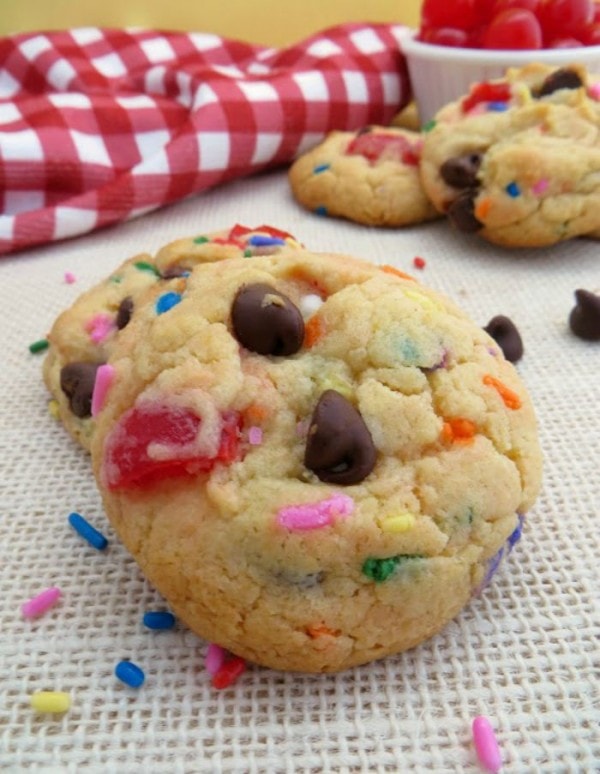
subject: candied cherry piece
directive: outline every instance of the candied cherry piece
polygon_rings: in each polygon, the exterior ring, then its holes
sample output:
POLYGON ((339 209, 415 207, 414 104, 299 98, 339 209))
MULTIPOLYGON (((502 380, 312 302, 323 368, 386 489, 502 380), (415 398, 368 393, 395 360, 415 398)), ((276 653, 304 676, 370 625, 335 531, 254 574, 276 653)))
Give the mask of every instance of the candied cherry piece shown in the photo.
POLYGON ((502 50, 536 50, 542 47, 542 31, 539 21, 533 13, 525 9, 512 8, 501 12, 493 17, 492 21, 483 36, 483 47, 487 49, 502 50))
POLYGON ((497 82, 481 82, 473 86, 469 94, 462 101, 462 110, 466 113, 481 103, 494 102, 509 102, 511 95, 510 87, 507 83, 497 82))
POLYGON ((105 454, 105 469, 110 489, 124 489, 146 486, 171 477, 209 472, 217 463, 230 464, 237 456, 240 419, 237 412, 227 412, 222 415, 222 426, 219 446, 215 457, 202 456, 194 453, 193 444, 197 437, 202 419, 187 408, 167 405, 157 403, 133 408, 124 414, 120 422, 107 439, 105 454), (173 451, 172 455, 151 456, 149 449, 155 443, 173 451))
POLYGON ((361 155, 373 164, 384 156, 388 159, 400 160, 407 165, 417 166, 419 162, 418 154, 412 144, 402 134, 383 134, 366 131, 358 134, 348 145, 346 153, 350 155, 361 155))
POLYGON ((479 13, 476 5, 483 0, 424 0, 421 12, 423 27, 452 27, 467 30, 475 26, 479 19, 479 13))
POLYGON ((438 45, 453 47, 466 47, 468 40, 468 34, 463 30, 457 28, 447 27, 436 28, 433 27, 424 29, 418 38, 423 42, 438 45))
POLYGON ((579 40, 579 33, 593 22, 595 13, 595 3, 591 0, 549 0, 541 4, 538 15, 543 32, 544 40, 551 40, 560 38, 573 37, 579 40))

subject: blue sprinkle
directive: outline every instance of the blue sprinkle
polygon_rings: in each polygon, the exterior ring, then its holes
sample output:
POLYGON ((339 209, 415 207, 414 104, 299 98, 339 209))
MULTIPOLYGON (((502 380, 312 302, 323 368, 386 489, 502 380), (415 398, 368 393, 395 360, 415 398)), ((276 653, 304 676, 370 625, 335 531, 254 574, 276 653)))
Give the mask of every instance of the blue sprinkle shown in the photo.
POLYGON ((168 311, 178 304, 180 303, 182 297, 179 293, 173 292, 167 292, 158 298, 155 308, 158 315, 162 314, 168 311))
POLYGON ((505 112, 508 108, 508 103, 503 101, 492 101, 487 104, 487 108, 489 111, 500 112, 505 112))
POLYGON ((524 520, 524 516, 520 515, 518 517, 518 525, 508 538, 507 541, 508 546, 508 550, 511 551, 515 544, 521 539, 524 520))
POLYGON ((97 530, 84 518, 80 514, 73 512, 67 517, 70 524, 81 537, 85 540, 93 547, 99 550, 105 549, 108 544, 108 539, 97 530))
POLYGON ((505 189, 509 196, 513 198, 519 197, 521 193, 519 187, 516 182, 513 181, 507 185, 505 189))
POLYGON ((250 237, 247 241, 247 243, 253 246, 266 246, 281 245, 285 245, 286 243, 284 239, 277 237, 257 234, 250 237))
POLYGON ((129 686, 134 688, 138 688, 145 682, 145 675, 142 669, 131 661, 120 661, 115 668, 115 676, 124 683, 129 686))
POLYGON ((326 164, 321 164, 316 166, 313 170, 313 174, 319 174, 330 169, 330 164, 324 163, 326 164))
POLYGON ((326 207, 322 205, 321 205, 317 207, 316 207, 314 211, 317 215, 323 216, 327 216, 328 212, 326 207))
POLYGON ((144 614, 143 619, 143 623, 147 628, 155 630, 161 630, 170 629, 174 627, 176 621, 174 616, 170 612, 162 611, 149 611, 144 614))

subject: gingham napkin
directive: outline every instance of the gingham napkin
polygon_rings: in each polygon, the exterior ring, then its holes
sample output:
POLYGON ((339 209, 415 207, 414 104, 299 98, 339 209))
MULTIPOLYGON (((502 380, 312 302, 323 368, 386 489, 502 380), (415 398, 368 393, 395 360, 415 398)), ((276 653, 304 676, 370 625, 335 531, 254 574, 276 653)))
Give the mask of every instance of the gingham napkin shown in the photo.
POLYGON ((23 34, 0 38, 0 254, 88 232, 102 226, 128 219, 234 178, 288 162, 334 129, 353 129, 369 123, 386 123, 410 99, 410 88, 401 43, 404 28, 396 25, 348 24, 334 27, 286 49, 270 49, 203 33, 166 33, 149 30, 81 28, 67 31, 23 34))

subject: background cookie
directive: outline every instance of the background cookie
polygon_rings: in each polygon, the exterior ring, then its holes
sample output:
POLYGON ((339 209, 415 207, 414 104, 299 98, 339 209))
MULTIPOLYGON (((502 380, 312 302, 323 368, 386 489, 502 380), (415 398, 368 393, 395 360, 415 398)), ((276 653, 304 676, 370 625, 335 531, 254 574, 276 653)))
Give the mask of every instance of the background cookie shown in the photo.
POLYGON ((146 574, 176 614, 199 635, 253 661, 280 669, 330 672, 412 647, 444 626, 489 578, 503 556, 519 537, 524 514, 539 489, 541 464, 533 410, 522 383, 493 340, 449 301, 394 271, 344 256, 312 254, 298 249, 274 256, 196 265, 182 283, 177 302, 163 309, 164 289, 151 290, 115 343, 106 372, 92 446, 94 469, 109 519, 146 574))
POLYGON ((109 358, 119 334, 129 323, 140 297, 150 288, 159 287, 164 291, 175 291, 180 285, 180 280, 198 263, 217 261, 234 256, 264 254, 295 248, 297 244, 289 234, 267 226, 250 229, 237 224, 232 229, 175 241, 165 246, 154 256, 144 253, 127 260, 106 279, 79 297, 72 306, 57 318, 48 336, 50 346, 44 364, 43 372, 45 383, 56 401, 59 416, 70 433, 84 448, 88 449, 94 422, 91 416, 91 398, 97 368, 109 358))
POLYGON ((443 108, 425 136, 420 169, 425 190, 440 212, 444 212, 459 230, 477 233, 491 242, 512 247, 540 247, 581 235, 593 235, 600 227, 600 86, 579 66, 557 69, 539 65, 530 65, 519 70, 509 70, 505 79, 475 85, 466 97, 443 108))
POLYGON ((421 141, 419 133, 395 127, 372 126, 358 132, 333 132, 318 146, 298 159, 291 167, 289 177, 294 196, 303 206, 319 214, 340 217, 368 225, 385 226, 405 226, 438 217, 437 212, 423 191, 418 171, 421 141))

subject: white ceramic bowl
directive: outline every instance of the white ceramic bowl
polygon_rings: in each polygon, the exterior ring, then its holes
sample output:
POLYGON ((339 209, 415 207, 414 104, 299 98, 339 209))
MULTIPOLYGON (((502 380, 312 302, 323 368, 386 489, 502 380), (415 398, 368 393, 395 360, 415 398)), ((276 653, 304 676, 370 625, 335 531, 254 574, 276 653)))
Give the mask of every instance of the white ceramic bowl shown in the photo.
POLYGON ((507 68, 535 62, 559 66, 577 63, 585 65, 590 73, 600 74, 600 45, 596 46, 528 51, 516 50, 491 50, 456 48, 423 43, 415 39, 416 32, 407 30, 402 41, 402 47, 406 57, 414 95, 422 125, 433 118, 438 109, 468 92, 470 86, 474 83, 501 77, 507 68))

